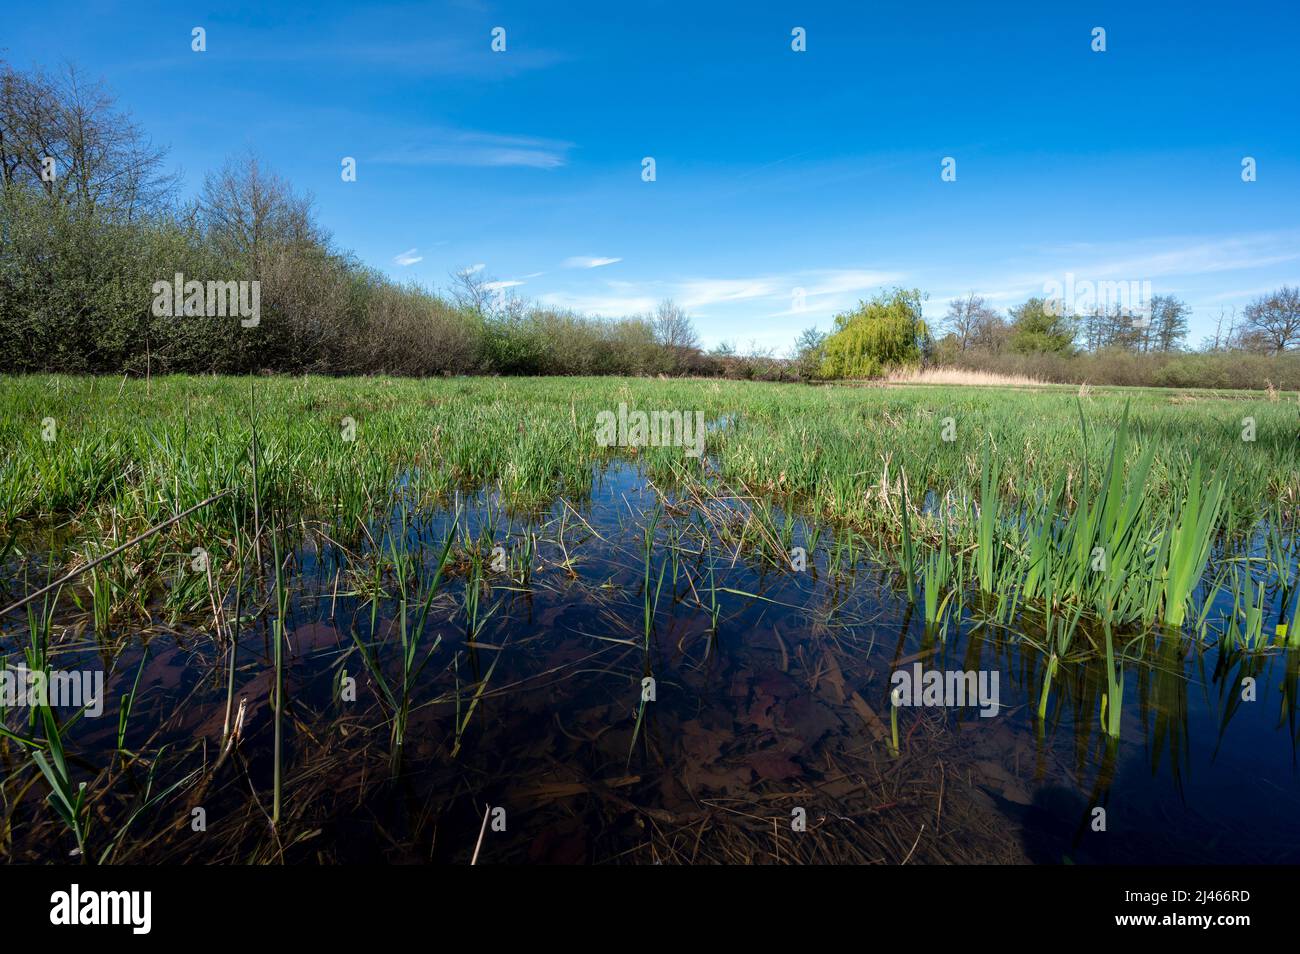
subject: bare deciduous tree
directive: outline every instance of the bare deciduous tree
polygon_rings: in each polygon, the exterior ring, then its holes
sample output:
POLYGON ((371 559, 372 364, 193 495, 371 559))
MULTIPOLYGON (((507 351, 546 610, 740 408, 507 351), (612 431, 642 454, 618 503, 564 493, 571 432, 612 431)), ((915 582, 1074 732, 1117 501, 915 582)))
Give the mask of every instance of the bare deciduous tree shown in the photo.
POLYGON ((22 73, 0 60, 0 181, 4 186, 23 184, 41 189, 51 200, 75 207, 80 212, 130 220, 140 214, 158 210, 172 197, 178 177, 163 173, 164 150, 154 147, 129 115, 117 109, 116 100, 100 82, 90 82, 71 65, 56 77, 39 70, 22 73))
POLYGON ((974 346, 980 337, 991 338, 987 333, 993 323, 1001 321, 995 310, 988 307, 984 298, 971 292, 965 299, 955 299, 950 302, 944 324, 947 330, 953 334, 960 351, 965 351, 974 346))
POLYGON ((1240 334, 1240 343, 1248 349, 1280 353, 1300 346, 1300 287, 1284 286, 1278 290, 1258 298, 1245 308, 1240 334))
POLYGON ((1011 330, 1009 324, 1001 314, 991 309, 983 309, 977 313, 977 319, 973 327, 969 347, 997 354, 1002 352, 1010 336, 1011 330))
POLYGON ((483 271, 482 266, 463 267, 451 274, 452 284, 448 293, 459 308, 483 317, 491 313, 494 300, 494 293, 491 280, 483 271))
POLYGON ((818 375, 824 355, 824 350, 827 334, 813 326, 806 329, 797 337, 792 358, 792 363, 797 374, 806 380, 810 380, 818 375))
POLYGON ((218 171, 205 178, 199 202, 199 217, 209 238, 222 255, 247 262, 253 274, 259 274, 277 251, 287 246, 324 245, 327 238, 312 220, 312 198, 295 193, 287 181, 278 175, 263 169, 256 155, 250 153, 229 161, 218 171))
POLYGON ((652 320, 656 339, 660 345, 675 352, 697 348, 699 340, 694 327, 687 313, 670 299, 665 299, 658 306, 652 320))
POLYGON ((672 370, 680 371, 690 364, 692 354, 698 351, 699 343, 698 335, 686 311, 669 299, 665 299, 648 319, 656 341, 666 352, 672 370))

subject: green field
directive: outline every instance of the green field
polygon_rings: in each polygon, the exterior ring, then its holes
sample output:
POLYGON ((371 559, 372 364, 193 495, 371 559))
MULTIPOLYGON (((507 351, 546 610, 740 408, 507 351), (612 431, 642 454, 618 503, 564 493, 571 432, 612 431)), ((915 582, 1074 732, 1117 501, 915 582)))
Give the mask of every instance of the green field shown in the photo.
MULTIPOLYGON (((399 480, 404 506, 435 506, 456 492, 491 486, 513 507, 586 492, 594 463, 617 453, 637 456, 655 482, 742 493, 764 506, 777 503, 813 519, 864 531, 896 555, 908 577, 974 582, 992 592, 1080 607, 1117 623, 1183 622, 1196 608, 1187 603, 1214 546, 1231 546, 1266 524, 1278 533, 1292 526, 1300 491, 1296 452, 1300 409, 1294 395, 1133 390, 820 387, 713 381, 591 378, 406 380, 173 377, 146 381, 26 376, 2 381, 0 532, 11 548, 40 527, 57 527, 59 540, 73 541, 88 557, 225 489, 236 492, 169 530, 171 548, 228 546, 233 522, 253 516, 253 423, 259 444, 256 481, 261 512, 330 521, 346 533, 392 509, 399 480), (712 427, 703 461, 677 447, 601 448, 594 439, 596 415, 622 403, 633 409, 700 411, 712 427), (1126 413, 1119 458, 1110 460, 1126 413)), ((1286 569, 1264 565, 1256 575, 1270 584, 1286 569)))
MULTIPOLYGON (((1079 398, 1076 389, 898 388, 811 387, 760 383, 592 378, 498 379, 247 379, 175 377, 151 381, 55 377, 0 379, 0 438, 4 465, 0 496, 0 528, 41 517, 150 519, 163 507, 188 505, 217 489, 248 483, 251 427, 256 418, 262 450, 261 491, 270 504, 344 506, 361 499, 384 498, 393 477, 419 467, 418 489, 432 494, 494 482, 510 500, 542 498, 587 475, 588 465, 605 454, 593 438, 595 414, 624 402, 635 409, 701 409, 707 419, 730 422, 709 436, 708 449, 724 477, 802 498, 830 518, 870 524, 887 513, 873 492, 884 476, 906 471, 913 488, 971 493, 979 487, 982 450, 992 447, 1007 494, 1026 497, 1064 472, 1077 478, 1086 460, 1095 479, 1108 461, 1109 443, 1128 403, 1134 450, 1150 447, 1155 455, 1148 484, 1153 493, 1182 485, 1194 462, 1231 472, 1230 493, 1243 509, 1265 510, 1271 500, 1294 509, 1300 484, 1296 455, 1300 408, 1293 394, 1271 402, 1263 393, 1103 389, 1079 398), (1256 420, 1254 441, 1241 439, 1246 416, 1256 420), (343 439, 344 418, 356 421, 353 441, 343 439), (943 441, 944 418, 952 418, 954 441, 943 441), (44 440, 46 420, 54 422, 53 440, 44 440), (1090 432, 1085 444, 1080 423, 1081 411, 1090 432)), ((642 451, 667 468, 682 462, 680 451, 642 451)))

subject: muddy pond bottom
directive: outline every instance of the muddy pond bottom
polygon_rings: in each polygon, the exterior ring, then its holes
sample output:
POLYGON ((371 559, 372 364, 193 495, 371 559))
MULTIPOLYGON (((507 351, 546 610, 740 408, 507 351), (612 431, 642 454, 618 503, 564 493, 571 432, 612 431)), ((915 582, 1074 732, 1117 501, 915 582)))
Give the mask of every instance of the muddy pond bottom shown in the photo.
MULTIPOLYGON (((59 619, 51 666, 107 672, 102 714, 59 710, 71 772, 94 793, 85 854, 96 860, 146 863, 1300 863, 1300 793, 1296 772, 1296 653, 1235 657, 1167 634, 1150 636, 1125 666, 1120 739, 1105 734, 1099 712, 1106 679, 1097 665, 1063 665, 1054 677, 1044 720, 1038 717, 1046 657, 1020 634, 970 612, 929 633, 893 571, 850 536, 788 516, 774 530, 746 521, 743 500, 680 500, 649 485, 634 465, 620 463, 595 471, 589 494, 562 498, 542 513, 506 513, 487 492, 437 510, 400 508, 355 540, 309 529, 286 548, 287 613, 278 614, 269 577, 249 583, 237 632, 195 622, 97 637, 74 610, 59 619), (279 819, 271 825, 276 768, 275 633, 284 632, 279 819), (441 579, 424 606, 449 533, 454 538, 441 579)), ((10 802, 3 848, 10 862, 68 861, 77 841, 46 806, 39 784, 10 802)), ((12 668, 26 635, 10 620, 3 641, 12 668)), ((9 709, 4 724, 20 734, 30 726, 25 712, 9 709)))

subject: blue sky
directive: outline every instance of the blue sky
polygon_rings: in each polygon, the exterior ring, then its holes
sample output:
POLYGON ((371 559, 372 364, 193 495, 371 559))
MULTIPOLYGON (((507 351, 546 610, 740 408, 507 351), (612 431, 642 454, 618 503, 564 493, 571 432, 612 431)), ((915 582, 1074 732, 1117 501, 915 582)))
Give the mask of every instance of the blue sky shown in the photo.
POLYGON ((917 287, 928 293, 927 314, 942 315, 948 299, 974 291, 1003 309, 1064 280, 1149 281, 1153 292, 1177 294, 1193 306, 1192 343, 1211 333, 1217 316, 1280 284, 1300 282, 1300 65, 1297 5, 1291 2, 701 3, 521 3, 353 4, 313 3, 109 3, 14 5, 0 27, 0 50, 17 66, 71 62, 110 85, 197 190, 204 173, 250 146, 314 200, 337 244, 398 279, 446 287, 450 271, 469 266, 541 302, 612 316, 648 310, 667 296, 688 307, 706 345, 725 340, 784 350, 807 325, 829 328, 832 314, 888 285, 917 287), (357 159, 357 182, 342 182, 340 161, 357 159), (207 52, 190 50, 194 26, 206 29, 207 52), (1257 182, 1241 181, 1245 156, 1257 160, 1257 182), (1093 27, 1106 29, 1106 52, 1091 50, 1093 27), (657 181, 642 182, 642 159, 655 158, 657 181), (790 49, 794 27, 806 29, 806 52, 790 49), (956 181, 941 181, 943 158, 956 159, 956 181), (490 50, 496 26, 505 28, 506 52, 490 50))

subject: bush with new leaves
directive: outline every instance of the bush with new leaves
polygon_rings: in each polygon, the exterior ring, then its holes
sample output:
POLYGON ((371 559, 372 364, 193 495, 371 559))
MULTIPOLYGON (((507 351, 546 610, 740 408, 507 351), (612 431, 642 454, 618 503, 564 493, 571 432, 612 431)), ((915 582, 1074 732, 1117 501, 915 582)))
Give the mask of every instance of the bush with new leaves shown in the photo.
POLYGON ((824 378, 867 378, 895 368, 920 365, 929 349, 930 336, 921 311, 923 298, 920 291, 897 288, 890 292, 882 292, 869 301, 860 302, 855 310, 835 316, 835 330, 825 341, 821 372, 824 378))

